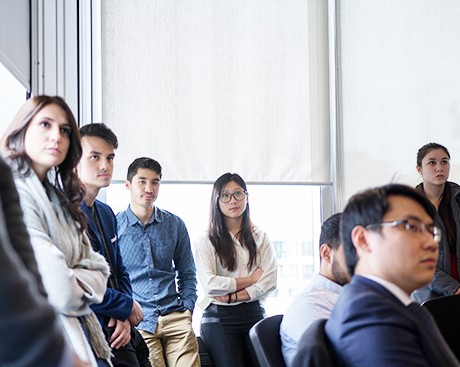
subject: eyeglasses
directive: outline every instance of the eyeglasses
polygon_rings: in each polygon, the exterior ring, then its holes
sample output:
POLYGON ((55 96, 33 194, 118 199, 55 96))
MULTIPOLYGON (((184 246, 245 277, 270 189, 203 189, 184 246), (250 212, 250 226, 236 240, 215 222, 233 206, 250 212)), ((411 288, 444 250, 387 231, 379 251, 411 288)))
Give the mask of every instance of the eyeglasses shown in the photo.
POLYGON ((226 203, 230 202, 232 197, 236 199, 234 200, 240 201, 244 199, 246 197, 247 193, 246 191, 235 191, 235 192, 231 194, 227 193, 223 193, 220 195, 218 197, 221 202, 226 203))
POLYGON ((441 239, 441 233, 439 229, 436 225, 432 224, 426 224, 419 220, 414 218, 402 220, 395 220, 395 221, 370 224, 365 227, 367 229, 373 229, 379 227, 393 227, 402 226, 408 232, 414 233, 418 233, 422 234, 426 232, 430 233, 435 241, 439 243, 441 239))

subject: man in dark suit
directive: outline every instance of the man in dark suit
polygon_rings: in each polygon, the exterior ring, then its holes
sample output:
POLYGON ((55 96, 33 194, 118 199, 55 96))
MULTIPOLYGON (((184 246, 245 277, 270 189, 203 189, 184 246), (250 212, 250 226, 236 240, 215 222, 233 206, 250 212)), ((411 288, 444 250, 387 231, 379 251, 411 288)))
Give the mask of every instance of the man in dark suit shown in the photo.
POLYGON ((101 303, 90 306, 98 317, 101 323, 113 353, 112 361, 115 367, 146 367, 151 365, 148 359, 148 348, 140 335, 133 327, 138 325, 143 319, 143 312, 138 302, 133 299, 130 279, 122 260, 118 244, 116 217, 109 206, 96 199, 100 189, 109 185, 112 177, 113 163, 118 142, 114 133, 104 123, 94 123, 83 126, 80 130, 82 147, 82 157, 77 169, 78 175, 85 188, 85 194, 81 207, 88 220, 88 226, 87 231, 94 250, 104 255, 110 267, 111 273, 108 281, 107 290, 101 303))
POLYGON ((411 302, 409 295, 415 290, 430 282, 433 277, 438 257, 438 245, 440 233, 434 224, 434 207, 422 196, 408 186, 393 184, 361 192, 350 199, 343 213, 341 225, 341 237, 343 244, 349 273, 354 275, 350 284, 345 287, 325 327, 326 334, 338 358, 346 366, 380 367, 397 366, 459 366, 459 363, 445 342, 428 311, 411 302))

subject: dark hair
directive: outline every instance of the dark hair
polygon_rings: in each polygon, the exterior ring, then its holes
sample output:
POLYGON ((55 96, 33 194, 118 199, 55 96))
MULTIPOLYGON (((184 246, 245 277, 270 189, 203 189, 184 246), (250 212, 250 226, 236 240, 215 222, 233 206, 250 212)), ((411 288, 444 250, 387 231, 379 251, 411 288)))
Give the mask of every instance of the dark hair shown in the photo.
POLYGON ((69 149, 64 160, 55 170, 55 178, 52 183, 55 187, 59 197, 64 206, 68 208, 72 218, 80 225, 80 230, 83 231, 86 227, 86 221, 84 213, 79 208, 84 193, 84 189, 74 170, 81 157, 82 153, 79 130, 72 111, 63 98, 56 96, 38 95, 26 101, 17 113, 3 135, 1 142, 1 147, 15 164, 20 175, 25 176, 29 175, 32 169, 32 161, 25 151, 25 136, 30 123, 33 119, 44 107, 54 104, 58 106, 65 112, 67 120, 71 128, 69 149))
POLYGON ((102 139, 106 142, 111 145, 113 149, 118 149, 118 141, 116 136, 111 129, 107 127, 104 123, 91 123, 86 125, 85 125, 80 128, 80 134, 82 138, 86 136, 91 137, 97 137, 102 139))
POLYGON ((435 209, 425 197, 414 189, 408 186, 399 184, 389 184, 384 186, 366 190, 351 197, 343 212, 340 228, 340 235, 345 255, 348 271, 350 275, 354 275, 354 270, 358 260, 357 252, 353 244, 351 235, 354 228, 359 225, 364 227, 370 224, 378 223, 382 222, 384 216, 390 208, 388 198, 391 196, 403 196, 413 200, 421 205, 432 219, 435 217, 435 209))
POLYGON ((136 159, 129 165, 127 173, 127 180, 131 182, 133 177, 136 175, 138 170, 143 168, 152 170, 156 172, 160 177, 161 180, 162 174, 162 170, 161 166, 156 160, 146 157, 141 157, 136 159))
POLYGON ((320 235, 319 246, 323 244, 328 244, 333 250, 337 250, 341 245, 340 236, 340 221, 343 213, 336 213, 325 220, 321 227, 321 231, 320 235))
POLYGON ((420 167, 422 166, 422 161, 425 156, 430 152, 433 150, 441 149, 445 151, 448 157, 450 158, 450 154, 447 148, 440 144, 436 143, 428 143, 423 146, 418 150, 417 155, 417 166, 420 167))
MULTIPOLYGON (((224 217, 219 206, 219 196, 227 183, 232 181, 241 186, 243 190, 247 191, 246 183, 237 173, 225 173, 216 180, 213 187, 210 209, 209 231, 209 238, 223 267, 231 271, 236 270, 236 253, 235 244, 227 228, 224 217)), ((253 235, 253 226, 250 217, 249 202, 242 216, 242 225, 240 233, 237 236, 240 243, 249 251, 249 260, 247 265, 247 269, 251 269, 257 258, 257 247, 253 235)))

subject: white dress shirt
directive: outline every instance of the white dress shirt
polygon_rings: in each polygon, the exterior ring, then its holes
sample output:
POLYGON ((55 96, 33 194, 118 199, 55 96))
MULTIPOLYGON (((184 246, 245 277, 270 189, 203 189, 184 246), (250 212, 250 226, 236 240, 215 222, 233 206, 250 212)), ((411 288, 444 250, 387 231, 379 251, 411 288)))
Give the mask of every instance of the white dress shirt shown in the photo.
POLYGON ((282 345, 282 351, 287 367, 291 366, 298 348, 298 343, 303 334, 314 321, 324 318, 329 318, 332 310, 340 294, 342 287, 338 284, 319 274, 315 274, 312 278, 310 284, 301 291, 295 298, 284 315, 280 328, 280 333, 282 345))

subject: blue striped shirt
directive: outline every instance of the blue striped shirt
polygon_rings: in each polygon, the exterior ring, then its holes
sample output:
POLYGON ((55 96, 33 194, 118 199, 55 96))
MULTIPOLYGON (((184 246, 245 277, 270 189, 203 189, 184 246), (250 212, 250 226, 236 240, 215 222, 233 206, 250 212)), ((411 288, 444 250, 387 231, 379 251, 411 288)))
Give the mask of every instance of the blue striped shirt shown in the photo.
POLYGON ((197 296, 196 291, 197 282, 195 265, 191 249, 189 236, 184 222, 178 217, 166 211, 155 207, 152 217, 145 227, 128 206, 126 210, 117 214, 118 232, 118 240, 124 264, 130 276, 134 298, 141 304, 144 314, 144 321, 139 324, 138 328, 154 333, 159 315, 166 315, 173 312, 189 310, 193 312, 197 296))

